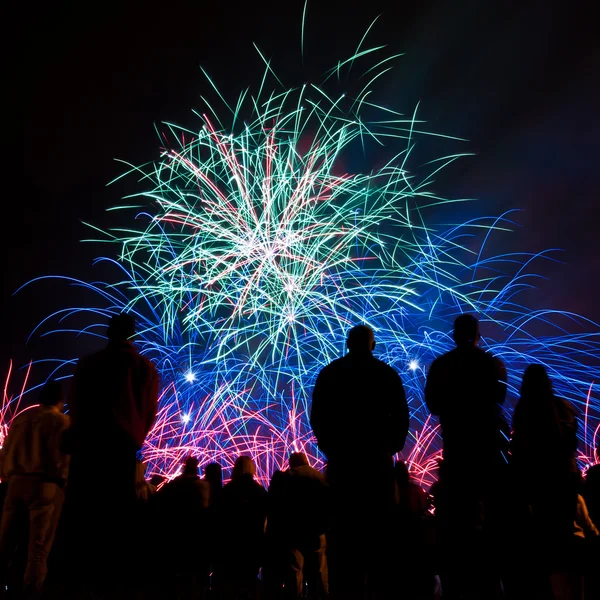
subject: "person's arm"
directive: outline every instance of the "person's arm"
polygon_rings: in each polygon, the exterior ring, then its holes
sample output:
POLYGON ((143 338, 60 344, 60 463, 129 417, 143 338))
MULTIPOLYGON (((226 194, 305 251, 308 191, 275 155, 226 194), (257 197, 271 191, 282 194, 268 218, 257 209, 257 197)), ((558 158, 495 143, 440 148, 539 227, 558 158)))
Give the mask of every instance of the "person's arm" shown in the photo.
POLYGON ((503 361, 496 357, 493 357, 495 372, 494 376, 495 386, 495 401, 498 405, 502 405, 505 401, 507 390, 507 371, 503 361))
POLYGON ((577 500, 576 522, 583 530, 586 538, 595 538, 600 536, 600 533, 590 517, 585 500, 581 495, 578 495, 577 500))
POLYGON ((150 370, 150 376, 148 384, 148 389, 147 398, 145 432, 144 437, 146 437, 151 430, 155 422, 157 414, 158 406, 159 378, 158 373, 154 365, 151 363, 149 364, 150 370))
POLYGON ((389 423, 391 427, 390 436, 390 453, 393 455, 399 452, 403 449, 408 434, 409 424, 409 411, 404 388, 400 376, 393 370, 391 391, 391 413, 389 416, 389 423))
POLYGON ((81 395, 80 390, 81 384, 84 376, 83 369, 83 363, 81 359, 77 365, 73 376, 71 380, 67 400, 67 405, 72 425, 75 426, 79 418, 80 408, 79 404, 81 395))
POLYGON ((557 414, 563 448, 565 453, 574 455, 577 451, 578 441, 577 435, 578 429, 578 420, 575 408, 571 403, 563 399, 558 399, 558 416, 557 414))
POLYGON ((50 418, 47 443, 47 460, 49 475, 65 483, 68 477, 69 455, 63 452, 63 438, 70 425, 70 419, 67 415, 53 413, 50 418))
POLYGON ((310 423, 317 441, 317 444, 322 453, 328 458, 327 437, 327 409, 326 404, 330 400, 327 379, 327 372, 321 371, 318 376, 315 385, 312 396, 312 401, 310 415, 310 423))
POLYGON ((9 472, 8 464, 10 461, 9 456, 12 450, 13 443, 13 439, 15 435, 15 422, 13 422, 3 442, 2 448, 0 451, 0 478, 3 482, 7 480, 9 476, 9 472))
POLYGON ((440 416, 440 414, 442 403, 442 392, 443 382, 441 381, 442 377, 440 371, 439 363, 436 359, 430 367, 428 371, 425 388, 425 402, 428 409, 432 415, 440 416))

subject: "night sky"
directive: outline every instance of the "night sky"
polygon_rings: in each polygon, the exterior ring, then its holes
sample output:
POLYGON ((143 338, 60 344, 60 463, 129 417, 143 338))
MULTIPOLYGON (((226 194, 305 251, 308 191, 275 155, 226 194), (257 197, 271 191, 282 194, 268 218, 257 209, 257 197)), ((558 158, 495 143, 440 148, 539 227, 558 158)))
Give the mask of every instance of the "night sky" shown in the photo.
MULTIPOLYGON (((98 277, 91 260, 110 249, 77 241, 90 236, 82 220, 107 228, 116 223, 114 213, 106 213, 124 194, 138 190, 133 179, 107 188, 106 184, 124 170, 114 157, 140 164, 158 157, 159 144, 152 124, 169 121, 194 128, 199 122, 190 109, 201 107, 200 94, 211 94, 198 66, 202 65, 229 99, 262 75, 263 64, 251 44, 255 41, 288 87, 319 80, 320 74, 353 51, 372 19, 381 14, 369 38, 373 45, 387 44, 389 53, 405 53, 376 88, 378 102, 410 115, 417 101, 428 130, 468 139, 465 143, 420 142, 424 156, 438 152, 474 152, 436 179, 433 189, 442 196, 479 198, 457 216, 495 215, 516 207, 524 210, 513 216, 518 225, 501 251, 558 248, 557 262, 541 262, 539 288, 528 300, 534 309, 545 306, 578 312, 600 322, 598 291, 598 162, 600 155, 600 54, 596 21, 591 2, 505 1, 408 2, 310 2, 306 23, 304 68, 300 57, 300 30, 303 0, 276 3, 207 1, 166 2, 95 3, 49 3, 23 6, 13 21, 16 41, 10 48, 17 112, 5 116, 11 126, 17 119, 19 139, 11 156, 17 162, 3 195, 4 265, 1 368, 4 373, 11 357, 20 365, 32 358, 70 354, 58 338, 26 344, 27 333, 50 311, 85 301, 79 291, 55 284, 40 284, 13 296, 17 287, 35 277, 56 273, 91 280, 98 277)), ((95 348, 79 346, 74 354, 95 348)))

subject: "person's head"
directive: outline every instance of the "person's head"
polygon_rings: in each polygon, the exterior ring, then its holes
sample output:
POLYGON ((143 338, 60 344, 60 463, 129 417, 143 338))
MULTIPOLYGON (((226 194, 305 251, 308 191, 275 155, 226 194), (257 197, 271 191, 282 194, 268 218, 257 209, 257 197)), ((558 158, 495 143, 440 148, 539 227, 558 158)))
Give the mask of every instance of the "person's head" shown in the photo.
POLYGON ((473 315, 467 314, 461 314, 454 322, 453 338, 458 348, 459 347, 473 347, 477 345, 480 338, 479 325, 477 320, 473 315))
POLYGON ((188 476, 198 476, 198 468, 199 462, 197 458, 191 455, 186 457, 183 463, 183 467, 182 474, 188 476))
POLYGON ((375 347, 374 331, 368 325, 358 325, 353 327, 348 332, 346 344, 348 349, 351 353, 371 353, 375 347))
POLYGON ((222 485, 222 468, 220 464, 214 462, 207 464, 204 468, 204 478, 212 484, 220 486, 222 485))
POLYGON ((246 456, 241 456, 236 459, 232 472, 231 479, 234 480, 238 479, 244 475, 249 475, 253 478, 256 472, 256 467, 254 463, 250 457, 246 456))
POLYGON ((133 316, 127 313, 121 313, 112 317, 111 318, 107 330, 107 336, 110 341, 118 342, 125 341, 133 337, 135 333, 135 320, 133 316))
POLYGON ((307 457, 303 452, 295 452, 289 455, 288 462, 289 468, 291 469, 304 466, 308 466, 309 464, 307 457))
POLYGON ((54 380, 50 380, 42 387, 39 398, 39 403, 44 406, 51 407, 57 407, 59 410, 62 409, 64 403, 61 384, 54 380))
POLYGON ((524 398, 546 397, 552 394, 552 383, 544 367, 540 364, 531 364, 525 369, 521 386, 521 397, 524 398))

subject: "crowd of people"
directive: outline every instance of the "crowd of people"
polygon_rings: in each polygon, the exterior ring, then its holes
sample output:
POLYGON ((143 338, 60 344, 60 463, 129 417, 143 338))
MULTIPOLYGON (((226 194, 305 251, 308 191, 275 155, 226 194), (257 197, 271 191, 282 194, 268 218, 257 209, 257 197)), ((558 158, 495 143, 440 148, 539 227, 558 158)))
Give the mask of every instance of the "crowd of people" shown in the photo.
POLYGON ((310 421, 326 466, 324 473, 312 467, 302 451, 290 454, 287 468, 273 473, 267 490, 256 480, 256 465, 250 456, 238 457, 224 486, 222 467, 213 462, 200 467, 197 457, 186 456, 180 475, 168 481, 156 477, 147 482, 138 454, 156 418, 159 383, 156 367, 134 347, 135 321, 125 313, 110 319, 107 348, 79 361, 67 399, 59 382, 50 381, 42 388, 38 405, 25 410, 13 421, 0 454, 3 501, 0 528, 0 597, 255 599, 340 598, 473 599, 600 598, 599 578, 600 464, 590 467, 583 478, 576 463, 578 417, 572 405, 554 394, 550 378, 542 365, 527 366, 511 425, 504 418, 507 375, 503 362, 480 348, 479 322, 471 315, 459 315, 454 324, 455 349, 437 358, 428 370, 425 391, 426 406, 439 420, 444 445, 436 483, 427 491, 412 476, 408 465, 396 458, 402 450, 410 428, 409 407, 399 373, 374 356, 375 333, 365 325, 353 326, 347 337, 348 353, 322 369, 314 385, 310 421))

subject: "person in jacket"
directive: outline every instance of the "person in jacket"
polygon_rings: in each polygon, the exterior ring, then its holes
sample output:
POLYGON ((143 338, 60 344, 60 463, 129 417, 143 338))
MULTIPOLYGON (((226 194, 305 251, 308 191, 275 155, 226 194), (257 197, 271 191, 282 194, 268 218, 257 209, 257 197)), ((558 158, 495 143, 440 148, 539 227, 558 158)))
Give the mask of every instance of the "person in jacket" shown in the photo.
POLYGON ((388 538, 394 498, 393 456, 402 450, 408 431, 409 422, 407 401, 400 376, 394 369, 373 355, 376 344, 373 330, 365 325, 357 325, 349 331, 346 342, 348 353, 322 369, 317 378, 313 392, 310 420, 319 449, 327 458, 327 477, 331 494, 331 527, 328 537, 329 580, 332 595, 345 598, 358 597, 364 593, 386 593, 390 570, 386 562, 388 556, 385 549, 391 542, 388 538), (368 474, 368 482, 357 483, 358 474, 368 474))
POLYGON ((24 579, 26 594, 39 595, 47 574, 47 560, 52 547, 64 499, 64 487, 68 476, 69 458, 61 449, 65 432, 69 426, 69 418, 62 413, 64 401, 60 384, 51 380, 42 388, 39 405, 25 410, 14 419, 4 443, 0 457, 0 478, 9 484, 4 502, 0 530, 0 597, 4 591, 8 567, 18 541, 16 537, 22 522, 29 526, 29 538, 27 564, 24 579))
POLYGON ((140 354, 134 345, 135 321, 131 315, 122 313, 111 318, 107 331, 108 343, 104 349, 80 359, 74 375, 68 407, 72 418, 72 428, 69 438, 69 449, 72 456, 67 499, 71 538, 68 547, 72 553, 74 583, 90 587, 119 585, 128 581, 132 573, 130 556, 139 556, 137 549, 136 485, 137 455, 156 418, 159 380, 156 368, 150 360, 140 354), (110 474, 110 482, 99 490, 95 466, 101 464, 110 474))

